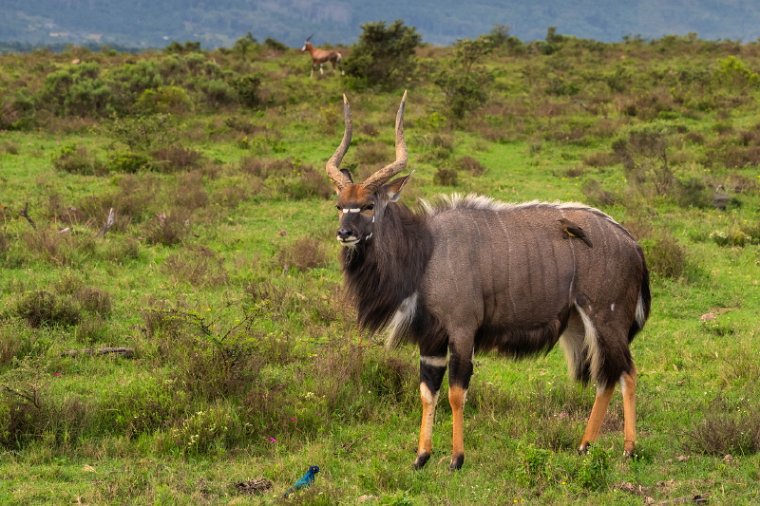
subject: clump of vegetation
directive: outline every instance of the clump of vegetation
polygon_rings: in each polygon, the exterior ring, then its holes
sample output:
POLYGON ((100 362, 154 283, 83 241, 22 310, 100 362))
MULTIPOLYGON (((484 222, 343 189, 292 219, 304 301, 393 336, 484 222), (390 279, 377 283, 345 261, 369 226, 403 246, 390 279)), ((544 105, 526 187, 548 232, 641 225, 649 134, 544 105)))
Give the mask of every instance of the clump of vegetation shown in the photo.
POLYGON ((704 418, 695 425, 689 432, 686 444, 689 449, 702 453, 721 456, 730 455, 748 455, 760 452, 760 410, 756 405, 742 406, 732 406, 723 398, 719 397, 712 402, 710 407, 706 409, 704 418))
POLYGON ((147 223, 145 229, 145 235, 146 241, 150 244, 160 244, 166 246, 173 246, 183 241, 189 232, 191 226, 189 213, 181 209, 173 209, 166 213, 160 213, 147 223))
POLYGON ((482 36, 475 40, 460 40, 455 45, 456 53, 451 67, 440 72, 434 81, 443 91, 450 114, 455 121, 462 120, 466 114, 472 112, 486 102, 493 78, 492 74, 481 65, 483 58, 495 49, 495 39, 490 36, 482 36))
POLYGON ((18 303, 16 311, 18 316, 26 320, 31 327, 51 326, 57 325, 66 326, 74 325, 80 321, 81 317, 81 308, 71 299, 67 297, 62 297, 47 291, 35 291, 24 295, 18 303))
POLYGON ((413 74, 417 65, 415 54, 415 49, 420 45, 421 37, 414 27, 406 26, 402 21, 398 20, 387 26, 384 22, 372 22, 362 25, 362 33, 350 56, 346 58, 344 65, 346 74, 352 78, 351 82, 354 88, 374 87, 387 90, 396 88, 406 82, 413 74))
POLYGON ((170 276, 177 280, 187 282, 194 286, 216 286, 226 283, 228 275, 221 259, 210 249, 203 247, 194 247, 192 248, 185 248, 180 252, 168 257, 163 267, 170 276))
POLYGON ((668 232, 663 229, 657 229, 650 237, 639 240, 643 247, 649 270, 663 277, 676 279, 682 276, 686 269, 687 263, 686 252, 682 245, 668 232))
POLYGON ((435 184, 443 186, 456 186, 458 183, 458 174, 456 170, 448 168, 440 168, 437 169, 433 179, 435 184))
POLYGON ((327 259, 324 247, 320 241, 311 237, 302 237, 279 251, 278 256, 278 262, 285 271, 292 267, 302 271, 327 265, 327 259))
POLYGON ((53 160, 54 169, 72 174, 89 175, 102 175, 107 172, 106 167, 82 146, 74 145, 70 145, 63 148, 53 160))
POLYGON ((455 164, 458 170, 465 171, 470 173, 475 176, 483 175, 486 172, 487 168, 476 159, 470 156, 464 156, 455 160, 455 164))

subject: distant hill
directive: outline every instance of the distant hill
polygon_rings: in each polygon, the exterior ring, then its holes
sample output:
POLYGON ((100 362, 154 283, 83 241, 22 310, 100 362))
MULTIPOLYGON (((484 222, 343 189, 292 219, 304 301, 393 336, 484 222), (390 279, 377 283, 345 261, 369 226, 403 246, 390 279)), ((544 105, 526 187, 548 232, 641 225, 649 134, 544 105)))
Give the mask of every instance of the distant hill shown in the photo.
POLYGON ((199 40, 204 48, 232 45, 233 41, 250 32, 259 40, 271 37, 292 46, 300 46, 307 35, 314 33, 315 43, 354 43, 361 31, 361 24, 370 21, 403 19, 406 24, 417 28, 425 42, 446 45, 460 38, 472 38, 489 31, 496 25, 508 25, 511 33, 524 40, 544 38, 548 26, 556 26, 558 33, 603 41, 616 41, 627 35, 639 35, 645 38, 658 38, 664 35, 694 32, 704 39, 756 40, 760 35, 760 10, 754 0, 591 0, 469 0, 465 2, 458 0, 386 0, 381 2, 365 0, 192 0, 0 0, 0 43, 47 44, 104 44, 135 48, 164 47, 171 41, 199 40))

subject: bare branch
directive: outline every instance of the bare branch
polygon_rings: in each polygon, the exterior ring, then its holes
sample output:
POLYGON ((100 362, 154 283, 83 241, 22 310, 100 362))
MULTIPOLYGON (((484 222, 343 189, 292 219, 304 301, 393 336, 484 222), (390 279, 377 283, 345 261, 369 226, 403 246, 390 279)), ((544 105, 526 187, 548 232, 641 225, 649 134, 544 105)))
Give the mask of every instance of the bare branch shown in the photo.
POLYGON ((32 227, 32 228, 36 230, 37 228, 36 224, 29 214, 29 202, 26 202, 24 206, 24 207, 20 213, 20 216, 24 217, 29 223, 32 227))
POLYGON ((114 208, 110 208, 106 221, 99 231, 97 235, 99 237, 103 237, 112 227, 115 223, 115 213, 114 208))

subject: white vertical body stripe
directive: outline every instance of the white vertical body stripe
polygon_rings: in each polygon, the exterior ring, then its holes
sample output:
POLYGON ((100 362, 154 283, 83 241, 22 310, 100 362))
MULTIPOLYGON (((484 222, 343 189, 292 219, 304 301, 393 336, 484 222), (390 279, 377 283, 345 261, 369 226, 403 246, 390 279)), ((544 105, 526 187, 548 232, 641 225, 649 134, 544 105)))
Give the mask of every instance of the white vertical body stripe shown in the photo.
POLYGON ((587 348, 590 361, 591 377, 596 380, 599 376, 599 372, 601 368, 601 355, 598 348, 598 339, 597 332, 590 318, 576 302, 575 307, 582 320, 585 331, 584 341, 587 348))
POLYGON ((412 322, 416 312, 418 295, 416 291, 414 293, 402 301, 388 325, 388 332, 385 344, 386 348, 395 348, 400 344, 405 334, 412 322))

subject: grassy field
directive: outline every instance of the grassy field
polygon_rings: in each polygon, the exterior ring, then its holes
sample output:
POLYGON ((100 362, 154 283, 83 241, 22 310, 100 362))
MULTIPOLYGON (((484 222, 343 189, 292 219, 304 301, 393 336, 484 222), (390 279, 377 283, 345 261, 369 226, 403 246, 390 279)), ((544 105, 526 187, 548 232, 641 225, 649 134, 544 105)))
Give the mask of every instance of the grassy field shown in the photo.
POLYGON ((506 201, 582 201, 603 209, 630 229, 644 247, 652 275, 653 315, 631 346, 639 372, 639 446, 634 459, 622 458, 622 401, 615 395, 600 440, 585 457, 575 454, 593 399, 593 390, 571 383, 560 351, 518 363, 490 355, 478 356, 465 414, 466 463, 461 472, 448 472, 452 416, 447 401, 439 402, 432 459, 423 471, 412 471, 420 415, 416 348, 385 351, 381 336, 362 335, 341 285, 333 193, 322 168, 342 136, 341 95, 348 88, 356 134, 344 165, 364 176, 393 159, 393 119, 403 88, 377 92, 333 73, 311 80, 305 55, 258 46, 249 52, 150 52, 132 55, 71 49, 67 53, 0 54, 0 504, 676 504, 706 497, 710 504, 757 504, 760 499, 760 107, 760 43, 705 42, 689 37, 604 44, 556 36, 543 43, 502 45, 476 63, 487 97, 458 117, 437 78, 457 65, 455 48, 419 47, 416 73, 407 82, 406 134, 414 176, 402 199, 409 205, 444 192, 481 193, 506 201), (285 500, 281 494, 312 464, 322 467, 314 486, 285 500), (256 478, 269 479, 273 487, 260 495, 243 492, 235 485, 256 478), (259 77, 256 100, 245 99, 244 77, 259 77), (132 356, 89 354, 105 347, 129 347, 132 356), (104 227, 113 208, 114 224, 104 227))

